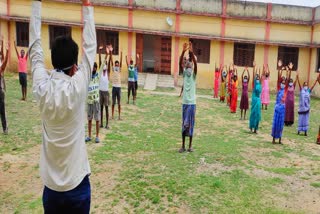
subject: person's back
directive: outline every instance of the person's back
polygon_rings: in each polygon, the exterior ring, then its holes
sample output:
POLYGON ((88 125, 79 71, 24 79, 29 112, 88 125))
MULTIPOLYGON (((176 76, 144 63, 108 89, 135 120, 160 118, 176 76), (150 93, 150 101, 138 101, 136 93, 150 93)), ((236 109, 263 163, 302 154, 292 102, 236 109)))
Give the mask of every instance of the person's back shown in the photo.
MULTIPOLYGON (((93 7, 83 7, 84 26, 83 35, 83 47, 84 54, 81 64, 77 67, 78 49, 77 44, 69 37, 60 37, 55 40, 51 49, 51 56, 52 64, 55 69, 49 73, 44 67, 43 52, 41 45, 41 2, 35 1, 32 5, 32 10, 30 22, 30 58, 33 77, 33 93, 39 105, 42 120, 43 142, 40 158, 40 171, 41 177, 45 186, 43 194, 43 202, 45 213, 58 213, 71 211, 69 213, 89 213, 90 207, 91 193, 89 179, 88 177, 91 173, 87 155, 86 146, 84 142, 85 134, 84 126, 85 122, 85 104, 87 96, 87 89, 96 52, 96 39, 93 15, 93 7)), ((83 0, 83 4, 87 6, 90 1, 83 0)))

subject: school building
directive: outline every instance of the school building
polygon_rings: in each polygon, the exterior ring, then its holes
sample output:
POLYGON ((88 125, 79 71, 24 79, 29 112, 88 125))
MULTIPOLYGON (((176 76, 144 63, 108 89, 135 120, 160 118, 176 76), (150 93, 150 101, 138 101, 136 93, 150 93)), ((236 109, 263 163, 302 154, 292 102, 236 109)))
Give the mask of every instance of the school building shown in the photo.
MULTIPOLYGON (((251 67, 254 60, 260 68, 265 64, 269 65, 271 72, 271 90, 275 90, 275 86, 277 75, 277 60, 282 59, 286 65, 291 60, 294 64, 294 70, 299 69, 301 80, 312 83, 316 79, 320 61, 320 7, 313 8, 308 7, 229 0, 91 0, 95 6, 95 17, 98 45, 113 44, 115 57, 117 60, 121 50, 124 55, 134 56, 140 52, 140 72, 167 75, 173 79, 176 86, 179 81, 179 72, 178 63, 183 43, 191 40, 194 45, 194 50, 198 60, 198 70, 197 87, 202 88, 213 88, 213 82, 215 65, 228 65, 233 61, 240 73, 246 66, 251 67)), ((43 5, 43 11, 42 44, 44 49, 46 64, 50 69, 50 46, 55 37, 67 34, 71 35, 81 48, 81 29, 83 22, 82 18, 81 1, 77 0, 44 0, 43 5)), ((4 36, 5 41, 10 40, 11 47, 9 70, 15 71, 17 67, 17 60, 12 41, 17 40, 18 49, 27 48, 28 44, 28 25, 31 9, 29 0, 0 0, 0 34, 4 36)), ((317 87, 313 94, 320 96, 320 87, 317 87)), ((127 73, 124 67, 122 76, 125 83, 127 73)))

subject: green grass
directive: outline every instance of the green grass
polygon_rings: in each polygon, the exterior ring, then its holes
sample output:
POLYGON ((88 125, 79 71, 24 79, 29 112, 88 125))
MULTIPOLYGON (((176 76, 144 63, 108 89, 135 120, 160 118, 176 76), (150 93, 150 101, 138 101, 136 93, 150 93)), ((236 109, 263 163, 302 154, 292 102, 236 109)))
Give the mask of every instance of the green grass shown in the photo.
POLYGON ((316 182, 318 183, 311 183, 310 185, 316 188, 320 188, 320 182, 316 182))
MULTIPOLYGON (((159 89, 164 95, 156 95, 139 89, 137 105, 126 105, 126 91, 123 89, 123 121, 111 120, 109 130, 102 130, 103 140, 99 146, 93 143, 87 144, 92 172, 91 178, 92 192, 91 213, 291 213, 312 213, 307 206, 302 208, 295 208, 294 193, 298 194, 300 189, 291 187, 290 179, 296 179, 301 174, 299 181, 311 187, 310 191, 316 191, 320 183, 310 183, 320 175, 319 154, 314 143, 317 135, 320 112, 320 99, 312 99, 312 112, 309 135, 305 137, 296 135, 296 121, 294 127, 285 127, 283 135, 283 145, 272 145, 270 133, 273 113, 273 103, 268 110, 262 112, 262 120, 258 135, 249 134, 248 121, 239 121, 240 114, 230 114, 226 104, 207 98, 198 98, 194 142, 195 153, 178 154, 178 150, 181 145, 181 100, 178 96, 179 91, 171 89, 159 89), (291 202, 293 208, 286 207, 278 198, 291 202), (167 93, 176 94, 168 97, 167 93)), ((13 180, 10 187, 0 192, 0 209, 13 213, 42 213, 41 190, 41 181, 39 177, 39 144, 41 144, 41 123, 38 109, 29 92, 28 102, 20 102, 20 90, 16 75, 6 75, 8 89, 6 99, 6 103, 9 125, 9 135, 0 135, 0 174, 6 179, 16 176, 18 180, 13 180), (33 183, 37 185, 37 191, 29 190, 33 183), (37 160, 30 164, 29 159, 37 160)), ((212 96, 212 90, 198 90, 198 94, 212 96)), ((275 99, 273 94, 270 99, 275 99)))

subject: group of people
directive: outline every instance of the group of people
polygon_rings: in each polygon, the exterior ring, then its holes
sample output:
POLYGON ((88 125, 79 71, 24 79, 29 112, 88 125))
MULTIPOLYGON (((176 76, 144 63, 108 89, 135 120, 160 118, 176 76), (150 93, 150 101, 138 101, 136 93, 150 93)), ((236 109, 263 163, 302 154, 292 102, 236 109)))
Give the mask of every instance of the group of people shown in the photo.
MULTIPOLYGON (((82 0, 83 30, 83 54, 80 65, 78 59, 79 47, 70 36, 62 36, 55 39, 51 49, 51 61, 54 69, 48 72, 45 67, 44 58, 41 42, 41 0, 32 1, 29 35, 30 42, 27 54, 21 51, 20 56, 16 48, 19 59, 19 69, 20 73, 26 73, 25 64, 29 53, 32 75, 34 97, 39 105, 43 133, 39 167, 44 186, 42 201, 45 213, 90 213, 91 189, 89 177, 91 173, 85 142, 91 140, 92 119, 96 121, 96 134, 95 142, 99 142, 99 128, 103 127, 103 112, 105 108, 106 118, 106 128, 108 128, 109 116, 109 78, 112 83, 112 118, 114 118, 114 112, 115 104, 118 103, 118 119, 121 120, 121 81, 122 53, 120 53, 120 61, 113 61, 113 49, 111 45, 98 47, 99 63, 95 63, 97 51, 96 34, 94 19, 94 12, 90 0, 82 0), (85 139, 85 102, 88 108, 87 116, 88 120, 88 137, 85 139), (106 54, 102 61, 101 53, 105 49, 106 54)), ((305 81, 301 89, 298 73, 294 82, 291 77, 292 64, 289 64, 287 69, 282 69, 282 63, 279 61, 278 82, 278 89, 272 129, 273 143, 277 137, 280 143, 284 124, 290 126, 294 123, 294 89, 297 82, 300 87, 299 116, 298 133, 303 132, 307 134, 309 121, 310 105, 310 93, 320 78, 309 88, 305 81), (286 77, 281 74, 286 71, 286 77)), ((193 152, 192 143, 196 109, 196 92, 197 60, 194 54, 192 43, 184 44, 179 62, 180 70, 183 74, 182 105, 182 144, 179 152, 193 152), (186 137, 189 137, 189 145, 187 150, 185 144, 186 137)), ((254 64, 252 79, 247 68, 242 72, 242 92, 240 104, 241 114, 241 119, 245 119, 249 104, 248 88, 252 80, 252 98, 249 127, 252 132, 257 133, 261 116, 261 109, 266 109, 270 102, 269 89, 270 71, 266 66, 261 75, 254 64)), ((220 101, 224 102, 227 93, 227 102, 230 107, 230 112, 235 113, 237 108, 238 90, 238 77, 237 70, 232 64, 228 70, 226 66, 216 69, 215 97, 218 97, 218 90, 220 82, 220 101)), ((126 62, 128 69, 128 104, 132 93, 134 104, 136 100, 136 96, 139 55, 137 53, 135 65, 133 60, 126 57, 126 62)), ((7 46, 5 55, 2 47, 0 55, 1 69, 0 111, 3 128, 7 128, 3 119, 5 86, 3 75, 7 62, 9 49, 7 46)), ((26 76, 22 74, 20 80, 22 88, 22 100, 26 100, 26 76)))
MULTIPOLYGON (((88 135, 84 141, 88 142, 92 140, 92 120, 94 119, 96 122, 96 133, 95 142, 98 143, 100 142, 99 135, 99 128, 104 128, 109 129, 109 107, 110 103, 109 84, 109 80, 111 76, 112 88, 112 112, 111 118, 114 119, 114 113, 116 103, 118 106, 118 119, 121 120, 121 80, 122 58, 122 51, 120 54, 120 59, 113 62, 113 49, 112 45, 107 45, 105 48, 105 56, 103 60, 101 60, 101 53, 104 48, 103 46, 99 46, 99 70, 96 62, 94 62, 93 67, 92 74, 91 78, 89 82, 87 103, 88 103, 87 111, 88 123, 88 135), (105 108, 105 114, 106 124, 107 125, 103 126, 103 111, 105 108)), ((127 104, 129 104, 131 92, 132 94, 133 104, 135 104, 137 94, 138 84, 138 71, 139 53, 136 56, 136 64, 134 64, 133 60, 128 61, 128 57, 126 55, 126 62, 128 70, 128 97, 127 104)))
MULTIPOLYGON (((298 70, 294 81, 292 77, 292 73, 294 65, 291 62, 287 65, 283 65, 282 61, 279 59, 278 66, 277 95, 275 104, 272 128, 271 136, 273 137, 272 144, 278 138, 281 145, 282 132, 284 126, 292 126, 294 123, 294 101, 296 84, 298 83, 300 93, 298 115, 299 115, 297 131, 299 135, 302 131, 306 137, 309 127, 310 101, 310 93, 318 82, 320 85, 320 73, 310 89, 306 81, 301 87, 298 70)), ((251 132, 256 133, 259 127, 259 123, 261 119, 261 110, 267 110, 267 108, 270 103, 270 91, 269 87, 270 75, 270 71, 268 65, 264 66, 262 70, 262 74, 260 74, 260 69, 258 70, 254 61, 253 66, 252 94, 251 109, 249 123, 249 128, 251 132)), ((227 94, 227 104, 229 107, 231 113, 235 113, 237 108, 238 92, 238 77, 237 70, 233 64, 228 68, 226 66, 215 69, 214 98, 218 98, 218 93, 220 98, 220 102, 224 102, 227 94)), ((249 103, 248 90, 250 79, 250 73, 247 67, 242 72, 241 78, 242 82, 242 92, 239 107, 241 111, 241 116, 239 120, 246 119, 246 113, 249 108, 249 103)))

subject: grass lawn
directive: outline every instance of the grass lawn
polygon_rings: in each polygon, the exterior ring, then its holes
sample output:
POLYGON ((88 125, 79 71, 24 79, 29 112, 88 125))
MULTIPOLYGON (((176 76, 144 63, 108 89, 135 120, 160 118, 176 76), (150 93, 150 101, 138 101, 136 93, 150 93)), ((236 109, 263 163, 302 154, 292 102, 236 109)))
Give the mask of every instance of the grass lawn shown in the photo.
MULTIPOLYGON (((101 129, 102 142, 98 145, 93 142, 87 144, 92 172, 91 176, 92 194, 91 213, 318 213, 320 209, 320 146, 315 144, 320 119, 320 100, 313 98, 309 136, 297 136, 296 131, 297 118, 293 127, 285 127, 283 137, 283 145, 272 145, 270 136, 273 111, 273 102, 267 111, 263 111, 261 126, 257 135, 249 134, 248 121, 239 121, 240 113, 230 114, 226 105, 210 98, 212 90, 201 90, 202 97, 198 97, 194 143, 195 152, 179 154, 178 150, 181 144, 181 100, 177 95, 177 90, 163 90, 157 93, 146 91, 139 89, 137 105, 126 105, 126 95, 123 89, 123 121, 111 120, 109 130, 101 129)), ((41 143, 41 123, 37 106, 29 92, 27 103, 20 100, 20 91, 17 75, 7 74, 7 90, 6 103, 9 126, 9 135, 0 135, 0 213, 42 213, 42 184, 39 174, 39 154, 41 143)))

